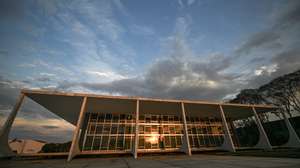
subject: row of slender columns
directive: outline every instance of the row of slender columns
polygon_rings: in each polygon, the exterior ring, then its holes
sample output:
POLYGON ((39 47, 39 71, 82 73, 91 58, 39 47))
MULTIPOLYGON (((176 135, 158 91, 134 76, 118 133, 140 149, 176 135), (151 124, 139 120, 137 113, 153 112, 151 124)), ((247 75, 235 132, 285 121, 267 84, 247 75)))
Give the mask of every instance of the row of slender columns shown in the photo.
MULTIPOLYGON (((68 158, 69 162, 75 155, 80 153, 79 145, 80 129, 81 129, 86 105, 87 97, 84 97, 81 108, 80 113, 77 124, 74 134, 68 158)), ((224 141, 220 149, 227 151, 234 152, 236 151, 231 135, 224 111, 222 105, 219 105, 219 109, 223 127, 224 129, 224 141)), ((256 111, 255 107, 252 107, 252 112, 253 110, 255 120, 257 124, 259 132, 259 141, 255 147, 260 148, 267 150, 271 150, 272 148, 266 133, 263 127, 259 117, 256 111)), ((184 102, 180 102, 183 121, 183 129, 184 133, 183 140, 183 144, 180 150, 188 155, 192 155, 191 150, 187 126, 186 118, 186 114, 184 102)), ((139 115, 140 101, 138 100, 136 101, 135 122, 135 133, 134 140, 132 148, 132 153, 135 159, 138 157, 138 153, 139 131, 139 115)), ((290 131, 290 129, 294 130, 289 122, 287 118, 284 119, 288 127, 290 135, 290 140, 292 137, 292 143, 296 148, 297 140, 296 138, 296 142, 294 136, 298 137, 295 132, 290 131)), ((299 143, 300 145, 300 140, 299 143)))
MULTIPOLYGON (((21 93, 16 104, 15 105, 12 111, 9 115, 0 132, 0 157, 7 157, 15 155, 11 150, 8 144, 8 135, 17 113, 21 106, 25 96, 25 94, 21 93)), ((83 97, 83 99, 78 119, 74 133, 72 142, 68 157, 68 162, 75 156, 80 153, 79 140, 80 135, 82 126, 84 119, 87 101, 87 97, 83 97)), ((273 149, 266 134, 256 110, 252 105, 252 109, 256 123, 257 123, 260 135, 259 141, 256 147, 261 148, 268 150, 273 149)), ((234 152, 235 150, 234 146, 227 123, 226 118, 222 105, 219 105, 220 111, 221 116, 224 129, 224 142, 221 148, 230 151, 234 152)), ((300 141, 294 129, 287 118, 283 112, 282 114, 283 116, 289 132, 289 141, 283 146, 292 147, 300 147, 300 141)), ((181 102, 181 109, 184 127, 184 134, 182 151, 191 156, 191 150, 189 142, 187 127, 185 107, 183 102, 181 102)), ((135 136, 132 151, 134 158, 137 158, 138 145, 139 125, 139 99, 136 102, 135 125, 136 123, 135 132, 135 136)))

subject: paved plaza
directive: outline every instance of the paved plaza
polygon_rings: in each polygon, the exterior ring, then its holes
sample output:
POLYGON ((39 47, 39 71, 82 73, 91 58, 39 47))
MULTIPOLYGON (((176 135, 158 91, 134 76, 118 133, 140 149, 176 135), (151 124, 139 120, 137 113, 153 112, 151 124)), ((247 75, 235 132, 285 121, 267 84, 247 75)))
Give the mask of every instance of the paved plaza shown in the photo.
POLYGON ((257 157, 235 156, 226 156, 204 155, 199 154, 189 157, 185 155, 176 155, 154 156, 143 156, 138 159, 134 159, 131 157, 100 158, 76 158, 70 162, 66 162, 66 159, 58 159, 36 160, 12 159, 14 160, 0 160, 0 167, 7 168, 164 168, 191 168, 195 167, 204 168, 268 168, 300 168, 300 159, 284 158, 257 157))

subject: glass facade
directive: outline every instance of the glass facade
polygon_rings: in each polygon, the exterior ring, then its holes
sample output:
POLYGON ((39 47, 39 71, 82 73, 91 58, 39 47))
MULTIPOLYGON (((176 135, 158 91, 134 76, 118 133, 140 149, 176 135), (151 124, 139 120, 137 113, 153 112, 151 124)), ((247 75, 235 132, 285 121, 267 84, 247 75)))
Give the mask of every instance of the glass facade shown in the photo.
POLYGON ((146 150, 169 149, 176 149, 180 148, 182 144, 183 130, 183 126, 181 118, 177 116, 169 115, 152 115, 148 114, 146 115, 140 115, 139 124, 139 145, 138 147, 141 151, 142 149, 146 150))
POLYGON ((86 116, 88 118, 87 123, 87 128, 85 129, 85 133, 82 148, 83 151, 119 151, 117 150, 124 151, 131 151, 134 135, 135 125, 134 120, 131 114, 112 114, 106 113, 108 114, 98 113, 87 113, 86 116))
POLYGON ((192 149, 195 149, 203 147, 216 147, 221 146, 222 142, 223 144, 224 136, 222 126, 222 121, 216 118, 209 118, 191 117, 187 116, 186 121, 187 119, 187 124, 189 139, 190 145, 192 149))
MULTIPOLYGON (((87 120, 86 121, 87 126, 84 133, 82 148, 83 151, 130 151, 132 150, 135 134, 135 120, 131 114, 93 113, 86 113, 87 120)), ((179 149, 183 142, 183 135, 184 135, 182 118, 180 116, 170 115, 158 115, 146 114, 144 115, 140 115, 139 120, 139 129, 138 148, 140 151, 147 150, 179 149)), ((224 140, 224 137, 221 120, 216 118, 204 118, 187 116, 186 119, 190 146, 193 150, 205 147, 220 147, 224 140)))

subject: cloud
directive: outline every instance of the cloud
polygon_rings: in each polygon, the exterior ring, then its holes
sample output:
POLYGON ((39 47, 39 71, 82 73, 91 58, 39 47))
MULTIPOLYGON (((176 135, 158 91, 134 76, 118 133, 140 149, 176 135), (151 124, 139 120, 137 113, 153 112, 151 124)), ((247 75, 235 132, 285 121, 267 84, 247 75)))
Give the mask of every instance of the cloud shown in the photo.
POLYGON ((300 30, 300 1, 287 1, 286 5, 275 11, 275 12, 272 16, 270 26, 264 30, 256 33, 252 35, 241 45, 235 50, 235 59, 242 59, 246 60, 250 57, 251 62, 248 63, 248 67, 250 65, 254 66, 254 70, 248 73, 248 76, 246 80, 247 84, 247 87, 254 88, 264 84, 277 77, 300 69, 300 52, 299 48, 300 40, 298 37, 300 36, 299 28, 300 30))
MULTIPOLYGON (((205 59, 199 59, 199 56, 195 55, 186 41, 186 39, 189 34, 189 26, 191 21, 189 17, 179 17, 176 22, 173 34, 165 39, 162 44, 169 51, 167 56, 164 56, 152 63, 143 75, 134 77, 129 77, 125 79, 118 79, 110 82, 102 83, 95 82, 91 83, 87 82, 62 82, 57 88, 61 90, 72 90, 76 88, 82 88, 91 92, 105 92, 111 94, 115 94, 141 96, 161 98, 197 99, 201 99, 220 100, 225 95, 232 92, 236 89, 234 86, 239 84, 239 82, 234 83, 233 81, 239 77, 234 74, 226 73, 222 72, 231 66, 230 58, 218 53, 211 54, 205 59)), ((95 74, 103 76, 107 76, 107 73, 100 73, 92 72, 95 74)))
POLYGON ((99 71, 87 70, 86 73, 92 75, 94 75, 98 77, 105 78, 110 81, 114 80, 118 80, 127 78, 126 76, 119 74, 115 73, 117 72, 109 71, 105 71, 101 72, 99 71))
POLYGON ((263 47, 264 46, 272 44, 270 43, 275 43, 280 37, 276 32, 270 31, 262 31, 264 32, 260 32, 256 33, 252 36, 243 44, 236 50, 237 54, 247 54, 251 51, 257 48, 263 47))

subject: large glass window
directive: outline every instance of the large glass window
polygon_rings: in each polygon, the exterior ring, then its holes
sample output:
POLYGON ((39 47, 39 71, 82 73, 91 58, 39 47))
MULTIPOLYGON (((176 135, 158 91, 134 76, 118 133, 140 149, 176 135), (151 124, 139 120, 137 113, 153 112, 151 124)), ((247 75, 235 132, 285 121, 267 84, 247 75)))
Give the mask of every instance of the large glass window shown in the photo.
POLYGON ((190 144, 192 148, 210 147, 214 147, 219 146, 222 144, 223 140, 222 121, 215 118, 208 118, 192 117, 186 116, 189 121, 187 126, 188 130, 190 144))
POLYGON ((122 114, 114 114, 92 113, 87 113, 86 116, 88 119, 87 124, 87 128, 85 132, 82 148, 83 151, 91 150, 95 151, 108 150, 130 150, 134 134, 133 133, 133 128, 134 130, 132 115, 122 114))
POLYGON ((178 116, 168 115, 155 115, 147 114, 145 115, 140 115, 139 136, 139 149, 162 149, 171 148, 178 149, 182 146, 183 126, 182 121, 179 120, 182 119, 178 116), (142 121, 145 119, 145 122, 142 121))

